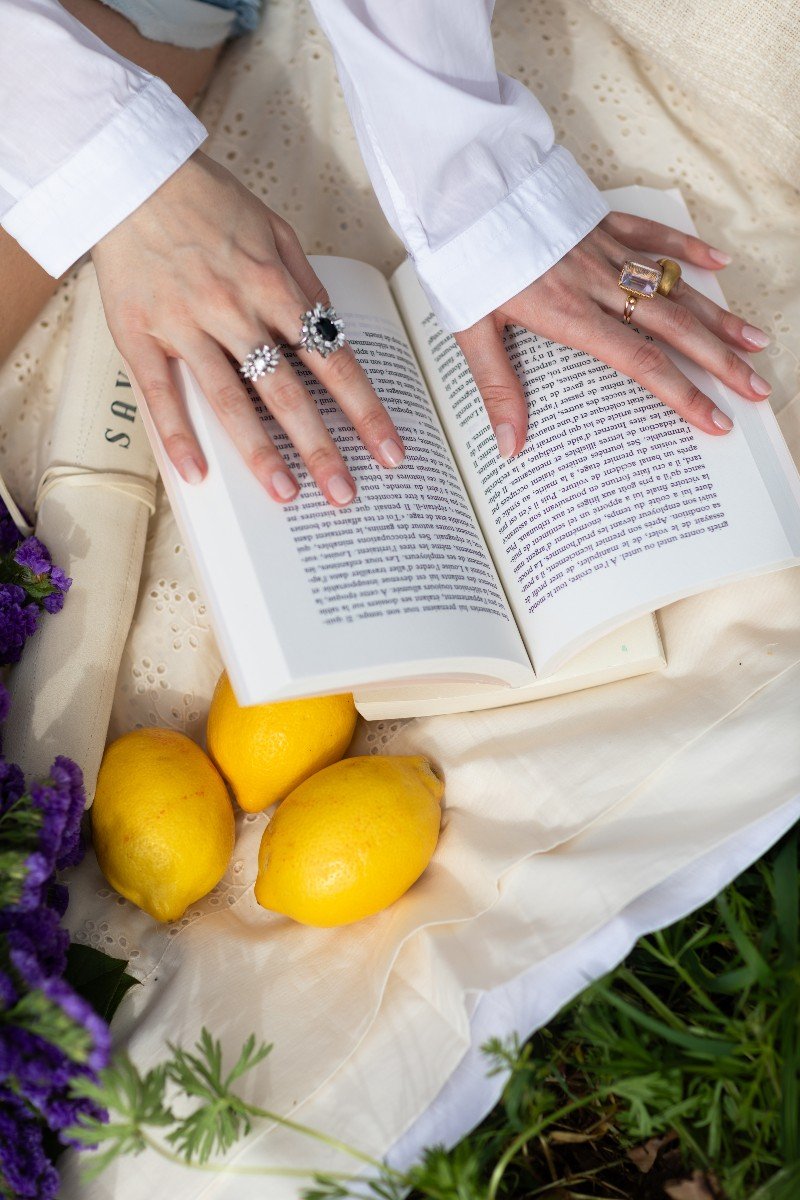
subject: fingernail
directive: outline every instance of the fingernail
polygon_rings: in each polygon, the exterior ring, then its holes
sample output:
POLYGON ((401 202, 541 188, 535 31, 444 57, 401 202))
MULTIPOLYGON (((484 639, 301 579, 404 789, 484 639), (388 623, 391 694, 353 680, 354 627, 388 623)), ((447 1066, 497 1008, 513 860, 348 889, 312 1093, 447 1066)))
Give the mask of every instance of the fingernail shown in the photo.
POLYGON ((277 495, 283 500, 290 500, 294 498, 299 490, 295 481, 286 471, 276 471, 272 477, 272 485, 277 495))
POLYGON ((723 431, 728 432, 733 428, 733 421, 723 412, 718 407, 713 407, 711 414, 711 419, 716 426, 723 431))
POLYGON ((757 348, 762 349, 770 344, 770 338, 765 332, 758 328, 750 325, 745 325, 742 330, 742 338, 750 344, 757 348))
POLYGON ((709 248, 708 253, 712 260, 723 266, 729 265, 732 261, 732 256, 722 251, 713 248, 709 248))
POLYGON ((182 461, 179 469, 181 474, 185 481, 191 485, 197 485, 203 481, 204 475, 199 463, 194 458, 187 458, 182 461))
POLYGON ((753 391, 759 395, 765 397, 769 395, 772 389, 770 384, 756 373, 752 372, 750 378, 750 385, 753 391))
POLYGON ((496 438, 499 452, 502 458, 507 459, 513 455, 516 444, 516 432, 514 427, 511 423, 505 422, 500 422, 494 430, 496 438))
POLYGON ((344 475, 336 475, 328 482, 328 492, 335 503, 339 505, 347 505, 353 500, 355 493, 352 485, 344 475))
POLYGON ((394 439, 387 439, 380 443, 379 450, 381 456, 386 464, 391 467, 396 467, 401 464, 405 456, 402 447, 394 439))

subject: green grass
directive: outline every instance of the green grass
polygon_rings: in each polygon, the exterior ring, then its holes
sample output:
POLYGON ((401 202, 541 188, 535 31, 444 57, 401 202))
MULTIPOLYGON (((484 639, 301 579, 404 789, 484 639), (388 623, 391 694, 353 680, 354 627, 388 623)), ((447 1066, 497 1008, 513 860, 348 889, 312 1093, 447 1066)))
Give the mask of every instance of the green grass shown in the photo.
POLYGON ((797 1200, 800 1196, 800 995, 798 833, 796 828, 766 857, 743 874, 712 903, 661 932, 640 940, 623 965, 584 993, 522 1047, 493 1043, 486 1047, 493 1069, 509 1073, 502 1100, 482 1125, 449 1152, 435 1148, 413 1175, 416 1200, 520 1200, 523 1196, 554 1200, 664 1196, 663 1182, 702 1171, 712 1193, 729 1200, 797 1200), (627 1151, 653 1138, 666 1138, 650 1171, 642 1173, 627 1151))

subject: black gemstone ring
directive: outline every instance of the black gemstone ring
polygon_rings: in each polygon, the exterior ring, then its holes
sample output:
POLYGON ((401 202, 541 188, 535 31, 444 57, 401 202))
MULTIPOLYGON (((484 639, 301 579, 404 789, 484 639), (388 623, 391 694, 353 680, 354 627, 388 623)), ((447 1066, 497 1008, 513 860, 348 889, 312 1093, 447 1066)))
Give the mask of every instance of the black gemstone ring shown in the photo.
POLYGON ((301 332, 298 347, 303 347, 309 351, 317 351, 324 358, 345 345, 344 323, 337 315, 333 307, 317 303, 313 309, 301 314, 301 332))

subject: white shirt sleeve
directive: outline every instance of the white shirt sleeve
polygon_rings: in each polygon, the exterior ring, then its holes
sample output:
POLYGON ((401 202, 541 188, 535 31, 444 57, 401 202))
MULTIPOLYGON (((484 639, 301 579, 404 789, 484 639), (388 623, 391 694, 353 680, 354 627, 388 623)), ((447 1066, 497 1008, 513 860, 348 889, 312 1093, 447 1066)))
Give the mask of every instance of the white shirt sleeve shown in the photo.
POLYGON ((0 0, 0 223, 45 270, 56 278, 154 192, 205 141, 206 129, 164 83, 116 54, 53 0, 0 0))
POLYGON ((555 144, 553 127, 544 109, 524 86, 496 71, 490 28, 493 0, 310 0, 333 47, 344 92, 368 171, 386 216, 407 247, 422 284, 441 323, 449 330, 462 330, 517 293, 551 267, 604 217, 609 206, 567 150, 555 144))

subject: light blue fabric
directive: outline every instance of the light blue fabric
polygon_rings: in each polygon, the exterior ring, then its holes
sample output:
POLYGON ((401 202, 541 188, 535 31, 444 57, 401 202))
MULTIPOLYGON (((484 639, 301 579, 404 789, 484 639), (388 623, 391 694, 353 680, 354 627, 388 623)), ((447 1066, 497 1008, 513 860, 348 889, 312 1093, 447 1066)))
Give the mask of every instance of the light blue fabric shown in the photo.
POLYGON ((193 49, 207 48, 218 45, 228 38, 249 32, 257 28, 265 0, 102 0, 107 6, 119 12, 133 23, 141 34, 148 39, 193 49))
POLYGON ((200 0, 204 3, 235 12, 236 18, 231 29, 231 36, 237 36, 252 31, 257 28, 263 7, 263 0, 200 0))

